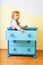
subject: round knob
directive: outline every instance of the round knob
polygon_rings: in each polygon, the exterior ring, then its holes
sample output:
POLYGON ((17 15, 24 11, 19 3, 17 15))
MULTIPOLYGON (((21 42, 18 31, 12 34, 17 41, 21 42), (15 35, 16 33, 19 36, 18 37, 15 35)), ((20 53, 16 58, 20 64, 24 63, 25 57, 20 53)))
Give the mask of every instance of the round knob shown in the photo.
POLYGON ((14 35, 12 34, 9 36, 14 37, 14 35))
POLYGON ((13 50, 16 51, 17 51, 15 47, 13 50))
POLYGON ((29 37, 31 37, 31 34, 28 34, 29 37))
POLYGON ((29 43, 32 41, 27 41, 29 43))
POLYGON ((16 43, 16 40, 13 40, 13 43, 16 43))
POLYGON ((27 50, 27 51, 31 51, 29 47, 27 50))

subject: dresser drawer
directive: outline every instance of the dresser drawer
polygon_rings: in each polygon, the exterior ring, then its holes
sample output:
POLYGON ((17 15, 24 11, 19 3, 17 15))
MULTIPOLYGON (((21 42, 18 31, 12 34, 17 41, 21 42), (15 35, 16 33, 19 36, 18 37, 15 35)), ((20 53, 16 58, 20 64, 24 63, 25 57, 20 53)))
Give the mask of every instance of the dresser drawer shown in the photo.
POLYGON ((19 41, 13 40, 9 40, 9 45, 16 46, 22 46, 20 47, 25 46, 35 46, 35 41, 19 41))
POLYGON ((19 31, 8 31, 7 29, 6 34, 6 39, 9 40, 36 40, 36 33, 37 35, 36 31, 26 31, 23 33, 19 31))
POLYGON ((35 48, 33 47, 23 47, 13 46, 9 46, 9 53, 12 54, 34 54, 35 52, 35 48))

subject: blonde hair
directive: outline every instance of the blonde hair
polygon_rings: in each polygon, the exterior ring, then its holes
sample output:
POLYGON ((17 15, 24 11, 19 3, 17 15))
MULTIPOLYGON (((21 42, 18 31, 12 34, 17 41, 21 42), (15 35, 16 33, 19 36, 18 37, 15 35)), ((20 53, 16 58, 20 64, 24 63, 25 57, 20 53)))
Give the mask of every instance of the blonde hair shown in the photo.
POLYGON ((14 13, 20 14, 20 12, 18 11, 13 11, 11 16, 12 20, 14 17, 14 13))

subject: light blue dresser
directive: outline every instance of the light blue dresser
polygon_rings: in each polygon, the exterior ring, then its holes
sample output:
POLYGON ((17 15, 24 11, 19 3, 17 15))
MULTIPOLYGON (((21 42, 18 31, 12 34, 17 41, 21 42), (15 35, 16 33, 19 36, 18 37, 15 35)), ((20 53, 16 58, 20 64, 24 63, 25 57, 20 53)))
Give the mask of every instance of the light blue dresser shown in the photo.
POLYGON ((17 30, 12 30, 9 28, 7 28, 6 33, 6 39, 8 42, 8 56, 15 55, 23 55, 27 56, 25 55, 36 57, 36 47, 37 35, 37 27, 31 27, 27 28, 21 28, 25 30, 25 32, 23 33, 17 30))

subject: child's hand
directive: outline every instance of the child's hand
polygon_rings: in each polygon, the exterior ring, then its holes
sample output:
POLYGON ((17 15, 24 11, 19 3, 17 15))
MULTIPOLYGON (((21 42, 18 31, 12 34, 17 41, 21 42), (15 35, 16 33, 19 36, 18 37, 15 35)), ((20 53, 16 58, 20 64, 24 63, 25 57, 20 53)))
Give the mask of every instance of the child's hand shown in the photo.
POLYGON ((27 28, 28 26, 27 25, 23 26, 27 28))
POLYGON ((24 32, 26 31, 21 29, 21 30, 19 31, 24 32))

